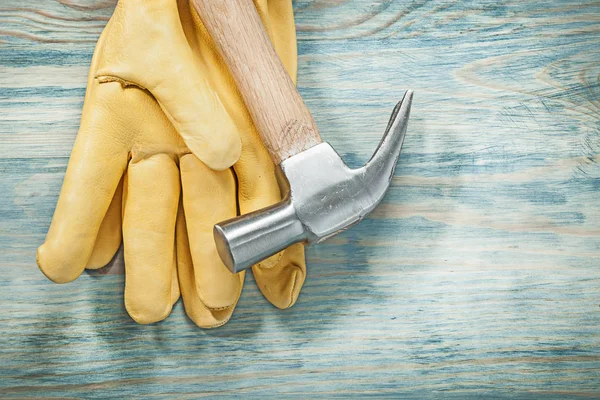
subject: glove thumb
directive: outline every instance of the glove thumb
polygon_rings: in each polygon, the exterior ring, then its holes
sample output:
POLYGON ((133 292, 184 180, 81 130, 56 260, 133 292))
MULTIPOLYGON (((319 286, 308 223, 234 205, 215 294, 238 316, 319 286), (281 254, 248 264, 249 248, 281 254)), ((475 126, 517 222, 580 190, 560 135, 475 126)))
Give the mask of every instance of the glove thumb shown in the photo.
POLYGON ((156 99, 168 118, 191 151, 210 168, 221 171, 235 164, 241 153, 241 142, 236 127, 217 94, 206 79, 201 62, 193 53, 187 41, 180 21, 176 2, 167 0, 152 1, 122 0, 113 14, 113 19, 120 19, 119 23, 111 23, 106 28, 111 30, 107 36, 106 50, 95 76, 100 83, 118 81, 124 86, 133 85, 148 90, 156 99))

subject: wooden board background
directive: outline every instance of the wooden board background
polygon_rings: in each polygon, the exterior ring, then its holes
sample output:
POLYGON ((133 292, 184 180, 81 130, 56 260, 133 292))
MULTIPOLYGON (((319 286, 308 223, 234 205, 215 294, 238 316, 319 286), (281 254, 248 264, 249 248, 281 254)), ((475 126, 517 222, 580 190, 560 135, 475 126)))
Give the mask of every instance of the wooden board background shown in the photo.
POLYGON ((143 327, 131 322, 122 305, 123 275, 85 276, 66 286, 48 282, 35 267, 35 248, 42 243, 51 218, 79 121, 87 72, 94 45, 113 8, 115 0, 0 0, 0 397, 195 397, 218 394, 257 397, 267 394, 344 397, 351 394, 416 397, 600 397, 600 1, 297 0, 295 4, 299 42, 299 87, 323 134, 355 166, 368 159, 384 129, 390 110, 408 87, 416 91, 407 140, 389 195, 371 218, 337 238, 308 251, 309 275, 298 305, 287 311, 276 310, 263 299, 250 276, 233 319, 217 330, 198 330, 185 316, 180 302, 165 322, 143 327))

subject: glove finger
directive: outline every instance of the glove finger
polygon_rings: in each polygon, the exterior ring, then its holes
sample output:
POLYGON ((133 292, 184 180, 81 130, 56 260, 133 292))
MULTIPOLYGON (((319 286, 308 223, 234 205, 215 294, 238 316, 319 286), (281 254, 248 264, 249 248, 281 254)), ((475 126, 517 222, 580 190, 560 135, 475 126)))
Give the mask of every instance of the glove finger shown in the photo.
POLYGON ((180 165, 183 194, 183 204, 185 215, 190 249, 194 267, 195 283, 197 294, 207 308, 214 310, 232 307, 237 301, 241 292, 243 281, 243 275, 232 274, 223 264, 217 252, 213 236, 213 227, 216 223, 237 216, 235 179, 231 170, 221 171, 212 171, 192 154, 181 156, 180 165))
POLYGON ((122 223, 122 195, 123 179, 121 179, 105 216, 100 226, 91 256, 86 266, 86 269, 98 269, 107 265, 115 255, 121 245, 122 237, 122 231, 121 227, 122 223))
POLYGON ((281 309, 289 308, 294 305, 297 300, 306 277, 306 268, 304 248, 303 244, 296 244, 289 247, 279 254, 278 262, 269 268, 262 267, 262 263, 254 266, 252 269, 255 279, 259 288, 263 294, 272 304, 281 309))
MULTIPOLYGON (((264 148, 256 140, 248 140, 244 145, 244 152, 238 163, 234 166, 238 179, 238 201, 241 214, 245 214, 271 205, 281 200, 281 196, 275 175, 274 166, 264 148)), ((260 290, 267 299, 278 308, 287 308, 293 305, 297 299, 306 275, 306 268, 303 245, 297 244, 267 259, 253 267, 253 272, 260 290)))
POLYGON ((90 259, 96 242, 97 235, 127 164, 128 152, 122 143, 108 139, 119 135, 120 125, 116 123, 107 123, 111 118, 112 110, 104 105, 109 104, 120 89, 119 85, 107 85, 103 87, 93 85, 88 85, 80 129, 75 142, 51 225, 44 243, 37 251, 37 263, 44 274, 54 282, 61 283, 72 281, 80 275, 90 259))
POLYGON ((121 38, 118 54, 110 54, 106 57, 108 61, 101 65, 95 76, 102 82, 112 82, 117 81, 124 85, 135 85, 150 91, 190 150, 209 167, 216 170, 224 170, 233 165, 241 154, 241 143, 234 125, 221 100, 208 81, 201 61, 195 57, 186 38, 179 16, 177 2, 173 0, 139 1, 120 2, 113 18, 123 23, 113 23, 110 27, 112 36, 121 38))
MULTIPOLYGON (((179 300, 180 294, 179 280, 178 279, 177 272, 176 263, 173 263, 172 272, 171 304, 173 305, 179 300)), ((118 211, 121 216, 120 220, 122 221, 125 210, 126 201, 128 193, 128 173, 126 172, 120 184, 122 187, 122 201, 118 207, 118 211)), ((121 227, 119 227, 119 231, 121 232, 121 227)))
POLYGON ((293 8, 291 0, 253 0, 273 45, 286 70, 294 82, 296 82, 297 70, 297 49, 296 32, 294 20, 293 8))
POLYGON ((235 304, 230 307, 217 310, 212 310, 208 308, 198 294, 196 287, 195 271, 189 244, 186 222, 186 218, 184 214, 183 204, 180 204, 177 221, 176 234, 177 262, 177 270, 184 307, 187 315, 198 327, 205 328, 212 328, 220 326, 226 323, 230 318, 235 308, 235 304))
POLYGON ((175 163, 170 157, 164 154, 159 154, 129 164, 127 175, 127 185, 123 221, 123 235, 126 272, 125 295, 125 305, 129 314, 136 322, 144 324, 156 322, 166 318, 171 310, 174 296, 173 271, 176 262, 174 249, 175 227, 180 191, 179 172, 175 163))

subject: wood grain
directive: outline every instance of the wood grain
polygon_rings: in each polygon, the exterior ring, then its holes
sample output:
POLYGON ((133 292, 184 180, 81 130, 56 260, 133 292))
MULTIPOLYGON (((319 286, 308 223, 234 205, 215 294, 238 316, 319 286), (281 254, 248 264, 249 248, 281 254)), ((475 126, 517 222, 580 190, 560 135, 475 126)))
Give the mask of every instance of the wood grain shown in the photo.
MULTIPOLYGON (((218 395, 255 398, 267 395, 315 397, 347 397, 351 395, 418 398, 512 397, 517 398, 600 397, 600 48, 600 2, 475 1, 297 0, 295 6, 299 43, 299 89, 323 136, 355 167, 367 160, 378 142, 392 108, 408 87, 416 90, 410 125, 392 188, 381 207, 369 219, 340 236, 308 251, 309 275, 298 303, 288 311, 275 310, 263 299, 250 276, 236 312, 227 326, 214 330, 199 330, 186 318, 180 302, 166 322, 144 327, 131 322, 122 305, 123 275, 85 275, 69 285, 52 285, 35 267, 35 252, 48 228, 78 126, 88 67, 96 40, 113 9, 104 0, 37 1, 3 0, 0 4, 0 397, 162 397, 193 398, 218 395)), ((117 258, 113 271, 123 265, 117 258)))

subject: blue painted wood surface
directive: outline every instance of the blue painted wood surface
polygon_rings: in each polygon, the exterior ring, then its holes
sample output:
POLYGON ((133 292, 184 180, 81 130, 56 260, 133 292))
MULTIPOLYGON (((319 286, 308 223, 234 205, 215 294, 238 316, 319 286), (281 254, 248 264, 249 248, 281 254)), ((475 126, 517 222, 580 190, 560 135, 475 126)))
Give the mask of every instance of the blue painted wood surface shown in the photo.
MULTIPOLYGON (((217 330, 199 330, 186 318, 180 302, 166 321, 150 326, 135 325, 122 306, 123 275, 85 275, 69 285, 52 285, 35 267, 35 249, 42 242, 49 225, 79 121, 88 68, 95 42, 114 7, 114 0, 0 0, 0 397, 196 397, 216 395, 259 397, 267 394, 340 397, 356 394, 390 397, 600 397, 600 2, 522 1, 477 2, 364 0, 300 0, 295 2, 299 44, 299 87, 324 136, 354 167, 368 159, 383 131, 391 108, 408 87, 416 92, 407 139, 393 185, 381 207, 365 222, 323 245, 308 249, 309 275, 297 306, 281 312, 264 301, 250 275, 232 321, 217 330)), ((113 273, 123 262, 116 258, 113 273)))

